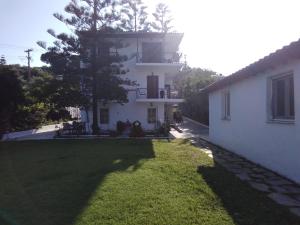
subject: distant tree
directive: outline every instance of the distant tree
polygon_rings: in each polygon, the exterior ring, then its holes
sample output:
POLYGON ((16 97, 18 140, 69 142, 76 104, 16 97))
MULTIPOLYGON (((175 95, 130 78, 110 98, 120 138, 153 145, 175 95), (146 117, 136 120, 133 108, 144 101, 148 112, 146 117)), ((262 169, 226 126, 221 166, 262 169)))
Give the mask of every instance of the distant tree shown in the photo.
POLYGON ((199 68, 191 68, 187 67, 176 76, 174 80, 174 85, 180 96, 181 96, 185 99, 184 103, 180 104, 180 109, 182 110, 183 114, 187 116, 205 124, 208 124, 209 119, 208 116, 209 112, 208 111, 208 95, 202 92, 201 90, 208 85, 222 78, 222 76, 213 71, 199 68))
POLYGON ((6 65, 6 60, 4 55, 1 55, 0 61, 0 65, 6 65))
POLYGON ((156 31, 165 33, 170 32, 173 27, 173 26, 170 25, 173 19, 172 19, 168 5, 167 5, 163 3, 159 3, 156 7, 156 9, 154 13, 152 14, 154 17, 155 21, 151 23, 152 28, 156 31))
POLYGON ((121 23, 122 21, 121 28, 125 31, 129 31, 136 32, 143 31, 145 32, 150 30, 150 24, 147 20, 148 16, 147 10, 146 12, 147 7, 143 2, 142 0, 122 0, 122 16, 121 23))
POLYGON ((0 106, 1 104, 0 111, 0 136, 11 128, 11 121, 13 117, 13 113, 17 110, 18 106, 24 102, 24 93, 22 88, 21 81, 19 80, 17 71, 7 66, 0 66, 0 106))
MULTIPOLYGON (((52 29, 47 31, 56 38, 53 47, 47 48, 48 52, 41 56, 42 61, 50 64, 54 74, 61 75, 67 86, 69 80, 73 80, 76 87, 82 90, 82 94, 92 100, 93 120, 92 129, 94 134, 99 133, 98 120, 98 102, 103 102, 116 101, 122 103, 127 101, 127 92, 123 87, 124 84, 130 85, 131 81, 123 79, 115 74, 121 71, 122 63, 127 58, 118 54, 118 50, 123 45, 118 41, 107 40, 106 35, 108 34, 120 32, 121 11, 119 10, 121 1, 117 0, 113 1, 109 0, 79 0, 81 1, 72 0, 65 8, 65 12, 71 15, 68 19, 57 13, 54 14, 55 17, 66 24, 74 30, 72 35, 63 34, 56 35, 52 29), (81 68, 80 63, 85 63, 85 69, 81 68)), ((63 93, 71 87, 62 86, 63 93)), ((39 45, 46 48, 45 44, 39 41, 39 45)))

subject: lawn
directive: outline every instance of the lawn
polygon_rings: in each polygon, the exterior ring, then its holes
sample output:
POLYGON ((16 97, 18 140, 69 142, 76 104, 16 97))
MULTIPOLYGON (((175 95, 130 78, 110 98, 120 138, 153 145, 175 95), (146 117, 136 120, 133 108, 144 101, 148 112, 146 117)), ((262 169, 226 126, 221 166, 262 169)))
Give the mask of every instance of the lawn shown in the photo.
POLYGON ((53 140, 55 141, 18 142, 0 143, 0 224, 25 225, 59 225, 128 224, 145 225, 156 224, 177 225, 194 224, 225 225, 229 224, 254 225, 290 225, 299 224, 299 220, 293 216, 284 208, 278 206, 262 194, 254 190, 217 165, 203 153, 186 141, 180 140, 173 141, 127 140, 116 141, 112 140, 53 140))

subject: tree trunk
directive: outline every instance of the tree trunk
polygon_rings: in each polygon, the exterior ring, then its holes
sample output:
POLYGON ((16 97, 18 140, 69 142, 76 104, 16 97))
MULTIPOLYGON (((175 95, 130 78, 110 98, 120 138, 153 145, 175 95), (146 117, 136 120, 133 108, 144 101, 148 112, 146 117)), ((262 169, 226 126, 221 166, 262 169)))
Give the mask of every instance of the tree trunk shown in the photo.
POLYGON ((100 128, 99 130, 98 121, 98 108, 97 89, 97 0, 94 0, 94 5, 93 26, 92 31, 93 35, 92 52, 92 58, 91 62, 93 82, 92 89, 92 102, 93 116, 92 133, 95 134, 99 134, 100 128))

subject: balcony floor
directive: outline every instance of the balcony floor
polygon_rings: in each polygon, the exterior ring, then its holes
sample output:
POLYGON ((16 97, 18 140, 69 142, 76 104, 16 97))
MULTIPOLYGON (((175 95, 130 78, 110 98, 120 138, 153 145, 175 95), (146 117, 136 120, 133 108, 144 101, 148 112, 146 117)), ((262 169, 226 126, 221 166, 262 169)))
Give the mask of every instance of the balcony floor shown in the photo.
POLYGON ((155 103, 179 103, 184 102, 184 99, 175 99, 159 98, 146 98, 142 99, 136 99, 136 102, 147 103, 152 103, 150 102, 155 103))

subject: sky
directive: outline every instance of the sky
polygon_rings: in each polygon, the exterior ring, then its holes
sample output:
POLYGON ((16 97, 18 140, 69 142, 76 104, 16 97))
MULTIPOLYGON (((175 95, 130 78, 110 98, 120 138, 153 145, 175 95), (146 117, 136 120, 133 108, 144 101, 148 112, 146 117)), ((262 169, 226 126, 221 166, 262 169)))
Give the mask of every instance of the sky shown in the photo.
MULTIPOLYGON (((199 67, 213 70, 226 76, 244 67, 284 46, 300 38, 300 0, 294 0, 181 0, 143 0, 149 7, 150 12, 154 11, 154 6, 159 2, 166 2, 172 10, 173 22, 176 31, 184 32, 184 37, 179 50, 185 54, 189 65, 193 67, 199 67)), ((50 44, 53 40, 50 35, 46 32, 48 28, 52 28, 59 33, 68 29, 51 15, 55 12, 62 12, 69 0, 0 0, 0 55, 5 55, 8 64, 17 63, 24 65, 27 63, 24 50, 28 48, 34 48, 32 66, 41 66, 40 56, 44 51, 36 45, 36 41, 45 41, 50 44)))

